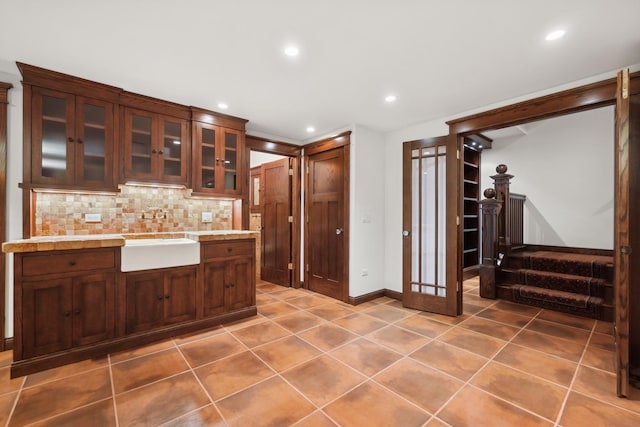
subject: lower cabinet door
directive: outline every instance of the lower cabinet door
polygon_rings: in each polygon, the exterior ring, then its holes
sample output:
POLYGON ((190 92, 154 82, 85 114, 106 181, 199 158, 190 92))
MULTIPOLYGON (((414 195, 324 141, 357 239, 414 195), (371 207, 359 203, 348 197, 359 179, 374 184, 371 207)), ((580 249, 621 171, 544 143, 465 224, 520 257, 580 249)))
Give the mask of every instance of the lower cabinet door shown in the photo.
POLYGON ((255 305, 254 297, 255 293, 254 285, 255 269, 255 263, 254 258, 238 258, 227 261, 227 280, 228 304, 230 311, 255 305))
POLYGON ((73 283, 71 277, 59 279, 23 282, 21 327, 22 349, 22 359, 52 353, 70 348, 73 344, 72 337, 73 318, 72 313, 72 291, 73 283))
POLYGON ((166 272, 164 280, 164 288, 165 292, 164 297, 164 324, 177 323, 196 319, 196 277, 197 267, 186 267, 184 268, 176 268, 166 272))
POLYGON ((73 345, 84 345, 102 341, 113 337, 114 333, 115 303, 115 273, 101 273, 73 278, 73 345))
POLYGON ((149 330, 163 324, 163 319, 164 315, 163 310, 165 297, 164 288, 164 273, 160 272, 143 272, 139 273, 127 273, 125 281, 125 297, 126 301, 125 306, 125 334, 149 330))
POLYGON ((204 263, 203 286, 203 316, 208 317, 220 314, 226 312, 225 303, 225 274, 227 263, 224 261, 212 261, 204 263))

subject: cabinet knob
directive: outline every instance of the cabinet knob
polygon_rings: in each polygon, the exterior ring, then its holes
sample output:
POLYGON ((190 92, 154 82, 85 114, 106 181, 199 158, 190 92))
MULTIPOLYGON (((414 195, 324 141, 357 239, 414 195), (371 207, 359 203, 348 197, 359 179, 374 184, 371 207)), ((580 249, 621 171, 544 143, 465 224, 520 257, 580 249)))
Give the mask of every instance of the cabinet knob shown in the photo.
POLYGON ((166 295, 165 298, 166 299, 170 299, 170 295, 166 295))
POLYGON ((74 138, 72 137, 68 137, 67 139, 69 143, 74 142, 74 138))
POLYGON ((158 295, 157 298, 159 300, 163 300, 164 296, 163 298, 163 295, 158 295))
POLYGON ((163 150, 159 150, 158 153, 158 154, 162 155, 163 154, 163 150))
POLYGON ((233 251, 233 248, 232 247, 228 247, 227 249, 227 253, 228 251, 229 253, 233 251))
POLYGON ((76 261, 74 260, 70 260, 69 262, 69 266, 74 266, 76 265, 76 261))
POLYGON ((152 154, 156 154, 157 152, 157 150, 156 149, 152 149, 151 152, 152 154))
POLYGON ((231 288, 235 287, 235 284, 229 284, 228 287, 231 288))
POLYGON ((81 312, 81 310, 79 309, 77 309, 73 312, 77 315, 79 315, 81 312))
POLYGON ((63 314, 65 317, 69 317, 71 313, 69 310, 65 310, 63 313, 63 314))
POLYGON ((83 140, 79 138, 78 137, 77 142, 78 144, 82 144, 83 142, 83 140))

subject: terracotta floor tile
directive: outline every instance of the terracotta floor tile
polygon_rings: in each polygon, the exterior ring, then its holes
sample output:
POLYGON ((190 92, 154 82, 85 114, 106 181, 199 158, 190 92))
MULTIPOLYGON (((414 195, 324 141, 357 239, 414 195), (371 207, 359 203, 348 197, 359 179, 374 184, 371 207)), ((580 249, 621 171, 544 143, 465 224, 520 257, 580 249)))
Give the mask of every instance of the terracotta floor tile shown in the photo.
POLYGON ((441 406, 450 399, 465 383, 455 379, 450 376, 431 368, 425 366, 411 359, 403 359, 388 369, 374 377, 375 380, 395 392, 429 412, 433 414, 439 410, 441 406))
POLYGON ((417 314, 399 321, 394 324, 395 325, 430 338, 434 338, 437 336, 442 334, 451 328, 451 326, 442 323, 417 314))
POLYGON ((537 414, 547 419, 555 421, 567 392, 566 388, 551 383, 547 381, 491 361, 487 366, 481 369, 471 381, 472 384, 490 393, 537 414))
POLYGON ((508 325, 516 327, 521 328, 531 321, 532 316, 528 316, 515 313, 507 311, 500 310, 493 308, 489 308, 477 314, 476 316, 492 320, 508 325))
POLYGON ((9 425, 7 423, 11 414, 11 411, 18 396, 18 391, 15 392, 7 393, 0 395, 0 425, 5 426, 9 425))
POLYGON ((456 328, 449 331, 437 338, 438 340, 478 354, 485 357, 491 357, 497 353, 506 343, 505 341, 461 328, 456 328))
POLYGON ((613 336, 605 334, 594 333, 591 338, 588 344, 589 347, 594 347, 602 349, 608 351, 615 352, 615 341, 613 336))
POLYGON ((571 392, 565 406, 560 422, 563 427, 607 427, 611 426, 622 427, 637 427, 640 423, 640 415, 602 402, 583 395, 579 393, 571 392))
POLYGON ((179 375, 156 382, 116 396, 117 414, 120 426, 143 425, 158 425, 172 420, 180 416, 193 411, 210 403, 206 394, 191 372, 186 372, 179 375))
POLYGON ((584 346, 573 342, 555 338, 552 336, 526 330, 524 330, 512 340, 512 343, 524 346, 567 359, 574 362, 578 362, 583 354, 584 346))
POLYGON ((297 333, 321 324, 325 322, 325 320, 304 311, 299 311, 294 313, 274 320, 274 322, 292 332, 297 333))
POLYGON ((375 331, 367 335, 367 339, 386 346, 402 354, 408 354, 425 345, 430 339, 420 335, 395 326, 389 326, 375 331))
POLYGON ((267 322, 264 322, 233 331, 232 334, 250 348, 267 343, 288 335, 291 333, 270 321, 267 322))
POLYGON ((336 427, 336 424, 331 421, 322 411, 319 410, 301 420, 295 424, 294 423, 294 427, 336 427))
POLYGON ((542 309, 538 308, 511 302, 503 300, 497 300, 495 304, 491 307, 496 309, 518 314, 526 316, 532 317, 538 314, 542 309))
POLYGON ((7 350, 9 351, 0 352, 0 368, 7 367, 9 367, 13 361, 13 351, 11 350, 7 350))
POLYGON ((586 318, 555 311, 546 309, 544 309, 538 314, 537 319, 540 319, 559 323, 564 325, 591 331, 596 321, 595 319, 586 318))
POLYGON ((298 298, 304 295, 301 290, 290 288, 284 288, 284 290, 270 293, 270 295, 284 301, 289 299, 298 298))
POLYGON ((246 347, 241 344, 231 333, 224 332, 208 338, 183 345, 179 347, 184 356, 191 367, 197 367, 234 354, 245 351, 246 347))
POLYGON ((363 338, 361 338, 331 352, 331 355, 368 376, 372 376, 401 358, 403 356, 382 346, 374 343, 363 338))
POLYGON ((557 323, 540 320, 536 318, 524 329, 549 335, 569 341, 579 344, 585 345, 590 335, 590 331, 562 325, 557 323))
POLYGON ((485 307, 465 302, 463 305, 463 313, 469 315, 477 314, 479 312, 487 308, 485 307))
POLYGON ((335 399, 366 379, 364 376, 351 369, 340 362, 328 356, 324 355, 296 367, 283 373, 282 376, 316 405, 320 407, 335 399))
POLYGON ((408 308, 403 306, 403 302, 400 300, 395 300, 395 299, 390 302, 386 303, 387 306, 392 307, 403 310, 411 314, 416 314, 420 312, 420 310, 408 308))
POLYGON ((478 317, 472 317, 459 324, 460 327, 507 341, 513 338, 521 329, 490 320, 478 317))
POLYGON ((391 323, 412 315, 412 313, 394 308, 389 306, 385 304, 386 305, 379 305, 368 310, 364 313, 377 318, 386 322, 391 323))
POLYGON ((272 426, 288 426, 303 418, 315 410, 314 406, 310 403, 279 377, 274 377, 218 402, 218 407, 229 426, 253 426, 257 425, 272 426))
POLYGON ((214 401, 251 386, 275 374, 267 365, 250 352, 248 351, 212 363, 201 367, 194 370, 196 374, 214 401))
POLYGON ((317 347, 325 351, 331 350, 357 338, 359 336, 332 324, 325 324, 300 333, 297 335, 317 347))
POLYGON ((280 292, 287 289, 286 287, 279 285, 267 282, 257 282, 256 285, 256 290, 259 291, 267 293, 280 292))
POLYGON ((115 393, 118 394, 182 372, 189 368, 177 348, 170 349, 137 358, 115 364, 111 367, 115 393))
POLYGON ((228 323, 224 324, 224 328, 228 331, 233 331, 262 323, 265 323, 268 319, 260 314, 256 314, 258 315, 246 318, 245 318, 228 323))
POLYGON ((458 316, 448 316, 434 313, 426 312, 420 312, 419 315, 424 316, 430 319, 449 325, 456 325, 468 318, 469 316, 465 314, 458 316))
POLYGON ((34 422, 72 410, 79 407, 111 397, 111 385, 108 368, 101 368, 82 374, 50 382, 23 390, 20 394, 11 423, 19 426, 34 422))
POLYGON ((469 303, 478 306, 485 307, 485 308, 493 305, 497 302, 496 301, 491 299, 483 298, 479 296, 467 293, 465 293, 463 297, 463 302, 464 304, 469 303))
POLYGON ((7 393, 18 391, 25 381, 25 377, 20 377, 12 379, 10 377, 10 367, 0 368, 0 395, 7 393))
POLYGON ((303 309, 307 309, 316 306, 321 305, 326 303, 326 300, 317 297, 312 295, 304 295, 297 298, 291 299, 287 301, 290 304, 303 309))
POLYGON ((346 394, 324 408, 325 412, 341 426, 370 426, 375 419, 375 424, 382 426, 401 426, 406 427, 423 425, 430 417, 428 413, 417 408, 379 385, 369 381, 346 394))
POLYGON ((80 408, 31 425, 31 427, 43 427, 48 426, 52 427, 67 426, 116 426, 116 420, 113 399, 111 398, 95 403, 80 408))
POLYGON ((226 426, 220 414, 212 404, 200 409, 182 416, 162 425, 164 427, 200 427, 198 426, 207 427, 222 427, 226 426))
POLYGON ((268 318, 272 319, 278 317, 295 312, 299 310, 298 308, 292 305, 282 301, 258 307, 258 312, 262 315, 268 318))
POLYGON ((487 393, 467 385, 448 403, 442 411, 438 413, 438 418, 453 426, 492 427, 508 427, 553 426, 554 424, 542 419, 487 393))
POLYGON ((466 381, 474 375, 480 368, 486 364, 488 360, 478 355, 438 341, 432 341, 426 345, 410 355, 410 357, 421 362, 438 369, 462 380, 466 381))
POLYGON ((106 367, 108 364, 108 360, 106 356, 99 359, 90 359, 62 366, 28 375, 25 383, 25 387, 29 387, 70 376, 80 374, 94 369, 106 367))
POLYGON ((450 427, 449 424, 446 423, 435 417, 432 417, 429 421, 425 426, 428 427, 450 427))
POLYGON ((258 307, 260 307, 267 304, 278 302, 280 300, 275 297, 269 294, 265 293, 257 293, 256 298, 256 303, 258 307))
POLYGON ((510 343, 497 355, 494 358, 494 360, 553 382, 566 387, 570 385, 578 365, 573 362, 541 352, 510 343))
POLYGON ((296 336, 290 336, 253 349, 254 353, 275 370, 279 372, 287 369, 293 366, 313 358, 322 353, 317 349, 296 336))
POLYGON ((141 356, 175 347, 173 340, 165 341, 144 346, 121 352, 110 354, 109 357, 111 363, 115 363, 141 356))
POLYGON ((614 332, 613 324, 614 323, 597 320, 596 323, 595 329, 594 331, 598 333, 605 334, 613 336, 614 332))
POLYGON ((370 309, 380 304, 374 300, 373 301, 369 301, 352 306, 351 307, 352 310, 358 312, 362 312, 370 309))
POLYGON ((604 350, 598 347, 594 346, 588 346, 585 352, 581 361, 581 364, 600 369, 610 372, 615 373, 615 353, 610 351, 604 350))
POLYGON ((176 345, 183 345, 192 342, 204 339, 221 334, 226 332, 222 326, 218 325, 208 329, 204 331, 200 331, 193 333, 185 334, 175 338, 174 339, 176 345))
POLYGON ((352 309, 347 308, 336 303, 329 303, 314 307, 308 310, 311 313, 324 319, 329 321, 337 319, 348 315, 353 313, 352 309))
POLYGON ((580 366, 573 386, 573 390, 594 398, 602 402, 606 402, 615 406, 621 407, 640 415, 640 390, 634 388, 629 386, 627 398, 618 398, 616 394, 616 376, 612 373, 584 366, 580 366))
POLYGON ((334 320, 333 323, 360 335, 365 335, 386 325, 387 323, 362 313, 356 313, 334 320))

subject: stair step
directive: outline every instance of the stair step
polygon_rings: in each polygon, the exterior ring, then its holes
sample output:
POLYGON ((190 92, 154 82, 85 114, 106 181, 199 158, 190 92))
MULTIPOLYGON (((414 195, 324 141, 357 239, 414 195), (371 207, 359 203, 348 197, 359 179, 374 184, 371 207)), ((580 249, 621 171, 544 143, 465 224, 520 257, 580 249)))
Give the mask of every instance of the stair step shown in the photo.
POLYGON ((511 268, 523 268, 527 269, 554 272, 589 277, 600 278, 612 283, 613 277, 613 257, 609 256, 581 254, 567 252, 545 251, 537 251, 535 252, 523 252, 514 256, 513 257, 511 268))
POLYGON ((503 288, 507 288, 511 290, 513 301, 521 303, 565 312, 589 317, 598 319, 602 318, 602 309, 604 302, 603 298, 551 289, 542 288, 534 286, 519 284, 513 284, 509 285, 502 285, 503 288))
POLYGON ((527 285, 567 292, 581 294, 588 296, 604 297, 605 293, 605 279, 588 277, 571 274, 544 271, 542 270, 534 270, 522 269, 518 271, 518 282, 527 285))

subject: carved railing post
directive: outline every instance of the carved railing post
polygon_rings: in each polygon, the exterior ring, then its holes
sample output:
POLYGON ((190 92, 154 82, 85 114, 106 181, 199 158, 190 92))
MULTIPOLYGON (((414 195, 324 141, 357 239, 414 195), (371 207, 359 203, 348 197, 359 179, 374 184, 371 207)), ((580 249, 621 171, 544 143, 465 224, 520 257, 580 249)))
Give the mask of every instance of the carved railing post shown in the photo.
POLYGON ((480 296, 484 298, 496 299, 496 274, 497 268, 499 238, 498 234, 499 218, 500 213, 504 205, 503 201, 494 199, 496 192, 493 188, 488 188, 483 192, 486 198, 479 202, 481 210, 482 222, 482 261, 479 267, 480 285, 480 296))
POLYGON ((508 169, 506 165, 501 164, 496 167, 497 174, 490 177, 494 180, 495 194, 496 200, 502 201, 502 211, 499 218, 498 231, 498 239, 501 246, 506 246, 507 248, 511 246, 511 238, 510 234, 511 226, 510 221, 511 221, 509 205, 510 193, 510 181, 514 176, 506 173, 508 169))

